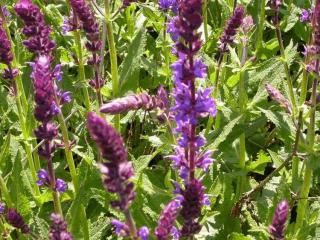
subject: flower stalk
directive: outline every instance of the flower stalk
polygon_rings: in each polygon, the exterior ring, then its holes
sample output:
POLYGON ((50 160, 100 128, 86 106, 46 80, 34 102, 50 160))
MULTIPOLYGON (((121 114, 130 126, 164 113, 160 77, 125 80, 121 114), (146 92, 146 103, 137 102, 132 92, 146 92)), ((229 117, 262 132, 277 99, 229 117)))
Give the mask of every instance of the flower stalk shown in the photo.
MULTIPOLYGON (((111 17, 110 10, 110 2, 109 0, 105 0, 104 2, 105 8, 105 19, 107 30, 107 37, 110 54, 111 71, 112 81, 112 88, 113 96, 115 97, 119 97, 120 92, 118 68, 117 57, 117 53, 115 45, 113 29, 113 26, 110 17, 111 17)), ((114 125, 117 130, 120 131, 120 116, 119 114, 114 116, 114 125)))
POLYGON ((277 3, 272 3, 271 6, 275 12, 275 14, 273 18, 273 23, 275 27, 276 33, 277 38, 280 50, 280 53, 285 71, 286 76, 287 86, 292 107, 293 115, 295 119, 297 111, 297 106, 296 97, 295 99, 293 84, 288 63, 287 63, 285 51, 283 43, 282 35, 280 27, 279 14, 280 5, 277 3))

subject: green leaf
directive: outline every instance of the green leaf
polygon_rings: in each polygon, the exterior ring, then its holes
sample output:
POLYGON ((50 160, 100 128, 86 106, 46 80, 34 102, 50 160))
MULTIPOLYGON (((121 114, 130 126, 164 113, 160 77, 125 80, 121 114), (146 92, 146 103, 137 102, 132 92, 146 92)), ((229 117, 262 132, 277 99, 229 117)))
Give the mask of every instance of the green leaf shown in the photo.
POLYGON ((144 23, 138 31, 136 35, 131 43, 128 48, 128 52, 122 64, 121 63, 120 84, 120 94, 122 95, 126 92, 130 90, 134 91, 135 90, 137 89, 138 85, 138 78, 132 78, 132 76, 137 74, 137 70, 140 64, 142 54, 144 53, 146 39, 144 23))
POLYGON ((244 115, 239 115, 239 116, 230 121, 227 125, 224 126, 224 127, 217 137, 212 143, 205 147, 206 150, 213 150, 217 149, 220 144, 225 141, 228 136, 232 131, 235 126, 240 123, 244 115))
POLYGON ((265 168, 267 164, 267 163, 271 162, 271 161, 270 157, 265 154, 263 150, 260 150, 258 154, 258 157, 256 161, 250 163, 249 167, 248 165, 249 170, 257 173, 263 175, 264 173, 265 168))

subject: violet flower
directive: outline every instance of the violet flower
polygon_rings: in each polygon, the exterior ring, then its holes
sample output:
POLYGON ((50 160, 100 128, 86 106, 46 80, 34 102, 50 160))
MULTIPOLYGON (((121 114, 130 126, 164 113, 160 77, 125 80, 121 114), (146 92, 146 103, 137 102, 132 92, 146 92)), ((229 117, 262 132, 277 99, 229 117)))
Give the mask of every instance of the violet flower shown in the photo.
MULTIPOLYGON (((45 186, 49 187, 51 183, 51 180, 49 174, 46 170, 42 169, 38 171, 38 178, 37 185, 40 186, 45 186)), ((54 190, 58 192, 63 193, 67 191, 68 187, 67 183, 63 180, 58 178, 59 179, 56 179, 54 190)))
POLYGON ((145 93, 137 94, 124 97, 113 100, 110 102, 101 106, 100 111, 100 112, 104 113, 113 114, 117 114, 127 112, 131 110, 140 110, 138 109, 151 110, 157 108, 164 109, 168 107, 168 98, 167 93, 163 87, 160 87, 158 91, 158 95, 156 96, 150 96, 149 94, 145 93))
POLYGON ((269 84, 265 84, 265 87, 271 99, 273 100, 282 106, 288 113, 292 113, 292 107, 290 103, 282 94, 282 93, 271 85, 269 84))
POLYGON ((303 8, 300 16, 300 22, 304 23, 306 22, 310 22, 310 14, 308 10, 304 9, 303 8))
POLYGON ((51 27, 47 26, 44 20, 44 17, 37 5, 33 4, 31 0, 20 0, 15 6, 14 8, 16 12, 23 21, 25 25, 22 31, 22 33, 29 39, 22 42, 29 51, 34 53, 41 54, 48 54, 55 48, 55 43, 50 39, 51 27))
POLYGON ((220 52, 223 53, 227 52, 228 50, 227 46, 231 44, 233 44, 235 36, 237 32, 237 29, 241 26, 244 16, 244 9, 242 5, 236 7, 231 18, 228 21, 226 25, 223 33, 219 40, 220 43, 219 48, 220 52))
POLYGON ((272 223, 269 227, 269 232, 273 240, 284 240, 285 228, 285 224, 288 216, 289 208, 289 203, 285 200, 278 204, 273 217, 272 223))
POLYGON ((159 220, 157 228, 155 230, 155 236, 156 234, 158 240, 165 240, 169 239, 173 232, 176 232, 176 228, 174 227, 174 223, 176 220, 178 216, 181 205, 181 201, 178 199, 174 199, 165 207, 160 216, 160 220, 159 220))
POLYGON ((50 218, 52 222, 51 227, 50 225, 49 238, 51 240, 71 240, 73 239, 72 235, 68 232, 66 223, 60 215, 52 213, 50 218))
POLYGON ((29 234, 31 232, 29 227, 25 222, 23 218, 15 209, 9 208, 7 212, 7 220, 9 224, 18 229, 23 233, 25 234, 29 234))
POLYGON ((178 1, 176 0, 160 0, 158 1, 159 5, 159 6, 162 11, 166 11, 170 10, 174 13, 176 14, 178 11, 178 1))

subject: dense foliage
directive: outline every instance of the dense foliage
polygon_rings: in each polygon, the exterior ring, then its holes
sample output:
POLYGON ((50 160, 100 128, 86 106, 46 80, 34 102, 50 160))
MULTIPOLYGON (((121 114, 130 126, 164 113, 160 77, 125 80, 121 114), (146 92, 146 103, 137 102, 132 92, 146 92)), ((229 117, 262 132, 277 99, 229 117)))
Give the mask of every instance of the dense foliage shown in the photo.
POLYGON ((258 239, 320 239, 320 213, 319 108, 320 0, 132 0, 0 0, 0 232, 0 239, 48 239, 59 240, 82 239, 88 240, 111 239, 226 239, 235 240, 258 239))

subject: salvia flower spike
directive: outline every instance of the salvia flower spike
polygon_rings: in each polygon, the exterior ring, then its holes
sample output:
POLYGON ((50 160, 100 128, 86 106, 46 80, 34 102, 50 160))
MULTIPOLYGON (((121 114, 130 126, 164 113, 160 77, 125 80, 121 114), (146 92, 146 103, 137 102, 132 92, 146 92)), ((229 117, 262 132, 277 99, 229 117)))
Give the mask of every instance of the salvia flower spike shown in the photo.
POLYGON ((174 223, 176 220, 178 216, 181 206, 181 200, 179 199, 174 199, 165 207, 160 216, 160 217, 157 228, 155 230, 155 234, 159 240, 164 240, 169 239, 175 229, 174 223))
POLYGON ((269 227, 269 232, 273 240, 284 240, 285 230, 285 224, 288 216, 289 208, 289 203, 285 200, 278 204, 273 217, 272 223, 269 227))
MULTIPOLYGON (((126 223, 123 223, 117 220, 113 220, 113 224, 116 228, 116 233, 121 236, 129 236, 136 238, 138 234, 129 209, 131 202, 135 199, 134 184, 130 181, 134 174, 134 171, 131 162, 128 161, 128 154, 121 137, 117 131, 102 118, 94 113, 90 112, 87 118, 87 125, 91 138, 95 141, 99 148, 102 156, 106 161, 100 165, 100 169, 102 176, 102 181, 105 188, 109 192, 118 194, 119 199, 111 202, 112 207, 122 211, 126 217, 126 223)), ((146 231, 143 231, 143 235, 146 235, 146 231)))
POLYGON ((72 235, 68 232, 67 225, 66 223, 60 215, 53 213, 50 218, 52 222, 49 232, 49 239, 52 240, 71 240, 73 239, 72 235))
POLYGON ((28 39, 23 42, 27 49, 31 52, 39 54, 50 54, 55 47, 55 43, 50 39, 51 29, 49 26, 47 26, 44 20, 44 17, 37 5, 33 4, 31 0, 20 0, 15 6, 14 8, 16 12, 24 22, 25 25, 22 32, 28 39))
POLYGON ((292 113, 292 107, 290 103, 279 90, 275 88, 270 84, 265 84, 265 87, 271 99, 273 100, 282 106, 288 113, 292 113))
POLYGON ((167 92, 162 88, 160 88, 157 96, 152 96, 146 93, 137 94, 124 97, 113 100, 112 101, 101 106, 100 111, 100 112, 104 113, 113 114, 117 114, 127 112, 131 110, 139 110, 137 109, 151 110, 157 108, 164 109, 169 106, 168 105, 168 99, 167 92))
POLYGON ((223 33, 219 40, 220 43, 219 48, 220 52, 223 53, 228 51, 228 50, 227 46, 233 43, 234 41, 235 36, 237 32, 237 29, 241 26, 244 16, 244 7, 240 5, 241 6, 237 6, 232 16, 228 21, 225 28, 223 33))
POLYGON ((173 95, 176 103, 171 109, 177 124, 175 131, 180 135, 176 149, 176 154, 170 157, 174 162, 174 167, 180 171, 180 176, 185 180, 185 186, 179 195, 183 198, 181 214, 184 222, 181 230, 174 230, 176 236, 191 237, 199 232, 201 227, 198 221, 204 201, 204 189, 201 182, 195 178, 195 172, 196 168, 201 168, 206 170, 213 160, 210 158, 211 152, 200 154, 200 149, 205 143, 205 139, 196 134, 197 126, 200 118, 210 115, 215 116, 217 112, 215 102, 211 97, 211 89, 196 89, 196 78, 205 78, 207 73, 207 68, 201 59, 196 56, 200 49, 202 44, 198 30, 202 23, 202 0, 196 0, 190 1, 184 0, 180 0, 178 7, 178 16, 172 19, 170 25, 170 31, 173 38, 176 42, 174 52, 177 56, 179 60, 172 64, 173 77, 175 87, 173 91, 173 95), (194 198, 186 196, 189 192, 196 195, 194 198), (190 209, 193 209, 193 214, 190 214, 190 209))
POLYGON ((7 220, 9 224, 18 229, 23 233, 25 234, 29 234, 30 233, 30 229, 28 225, 25 222, 23 218, 17 211, 18 210, 12 209, 14 208, 9 208, 7 212, 7 220))

